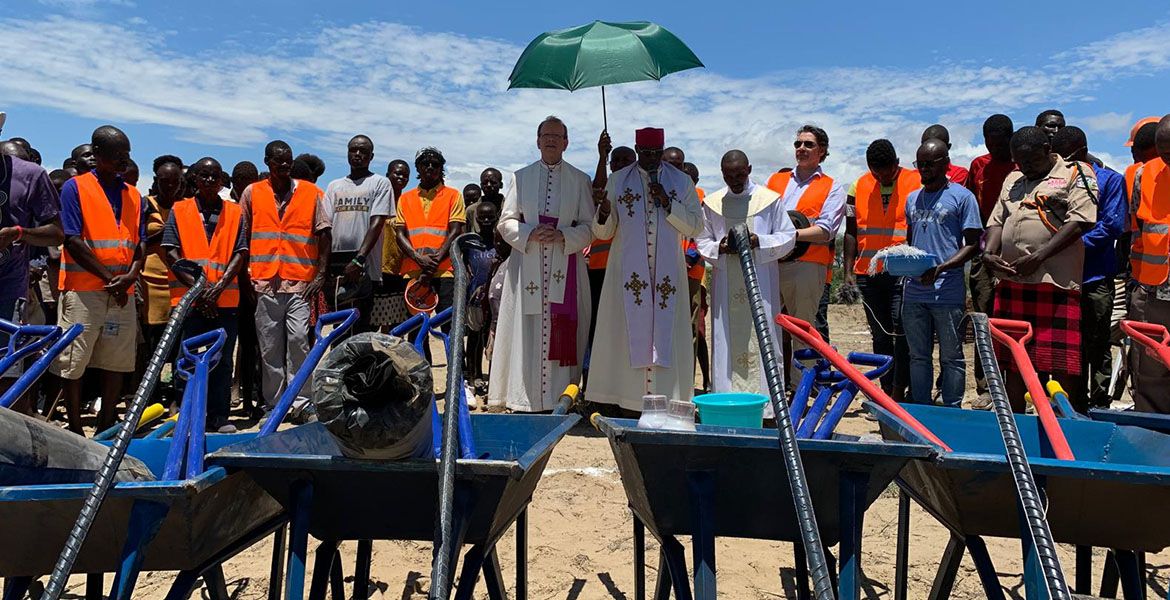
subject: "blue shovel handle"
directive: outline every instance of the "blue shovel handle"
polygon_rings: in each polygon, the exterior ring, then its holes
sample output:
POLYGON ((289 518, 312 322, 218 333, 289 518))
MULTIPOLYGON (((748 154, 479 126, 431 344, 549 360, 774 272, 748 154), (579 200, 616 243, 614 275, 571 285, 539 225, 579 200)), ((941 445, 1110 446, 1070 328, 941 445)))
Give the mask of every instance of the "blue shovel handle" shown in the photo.
POLYGON ((285 417, 297 395, 307 382, 316 366, 334 340, 343 335, 357 321, 358 313, 356 309, 346 309, 319 316, 315 330, 316 340, 308 355, 261 429, 259 436, 265 436, 274 432, 285 417), (326 335, 322 335, 323 328, 329 325, 338 325, 326 335))

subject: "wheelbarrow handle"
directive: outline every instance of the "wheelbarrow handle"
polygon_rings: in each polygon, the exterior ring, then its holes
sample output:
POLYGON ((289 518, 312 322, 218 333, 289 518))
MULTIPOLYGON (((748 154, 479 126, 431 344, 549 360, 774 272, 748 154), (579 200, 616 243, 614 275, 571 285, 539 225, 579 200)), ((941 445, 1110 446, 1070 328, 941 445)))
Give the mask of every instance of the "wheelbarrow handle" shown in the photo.
POLYGON ((335 339, 341 336, 355 324, 359 316, 357 309, 350 308, 324 314, 318 317, 318 319, 315 330, 315 339, 323 340, 326 345, 331 345, 335 339), (323 335, 323 328, 330 325, 338 325, 327 334, 323 335))
POLYGON ((852 364, 856 365, 874 367, 874 368, 862 374, 871 380, 880 378, 892 367, 893 359, 891 356, 860 352, 852 352, 847 356, 847 360, 852 364))
POLYGON ((424 312, 415 314, 402 323, 392 329, 390 335, 407 339, 407 334, 417 329, 420 332, 416 335, 413 345, 420 354, 423 353, 424 347, 428 338, 427 332, 429 331, 430 315, 424 312))
POLYGON ((433 317, 429 319, 428 327, 432 329, 444 325, 451 320, 453 313, 453 307, 447 307, 438 313, 433 317))

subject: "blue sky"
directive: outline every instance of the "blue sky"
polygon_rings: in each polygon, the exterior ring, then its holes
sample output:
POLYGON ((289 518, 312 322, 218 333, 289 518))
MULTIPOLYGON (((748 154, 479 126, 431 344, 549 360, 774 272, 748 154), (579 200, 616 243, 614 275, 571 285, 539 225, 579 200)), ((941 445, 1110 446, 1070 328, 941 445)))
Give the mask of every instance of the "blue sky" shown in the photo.
POLYGON ((701 167, 704 187, 718 187, 717 159, 729 148, 743 148, 751 157, 758 179, 791 161, 791 131, 807 121, 826 127, 833 142, 827 172, 846 180, 864 170, 864 148, 873 138, 889 137, 909 164, 922 128, 938 120, 952 129, 954 161, 963 164, 982 152, 979 125, 989 113, 1004 112, 1025 125, 1043 108, 1058 107, 1089 133, 1091 149, 1120 167, 1128 162, 1124 142, 1134 119, 1166 112, 1170 88, 1170 7, 1163 1, 1132 1, 1112 12, 1080 0, 1061 3, 991 2, 807 3, 799 9, 786 2, 688 3, 572 2, 539 4, 512 2, 233 2, 210 0, 196 4, 131 0, 0 0, 0 109, 10 114, 3 136, 26 136, 54 167, 99 124, 114 123, 130 133, 136 159, 146 170, 153 156, 172 152, 191 162, 206 154, 229 166, 242 159, 260 163, 264 142, 278 137, 326 159, 326 180, 345 175, 344 145, 352 134, 367 133, 375 140, 377 170, 393 157, 410 158, 421 145, 439 146, 448 157, 450 184, 462 186, 488 164, 510 170, 535 159, 533 128, 548 113, 566 119, 571 133, 570 161, 591 171, 601 119, 598 91, 506 91, 506 77, 523 46, 539 32, 596 20, 655 20, 684 39, 708 67, 652 82, 608 89, 610 131, 617 143, 630 143, 634 127, 657 125, 701 167))

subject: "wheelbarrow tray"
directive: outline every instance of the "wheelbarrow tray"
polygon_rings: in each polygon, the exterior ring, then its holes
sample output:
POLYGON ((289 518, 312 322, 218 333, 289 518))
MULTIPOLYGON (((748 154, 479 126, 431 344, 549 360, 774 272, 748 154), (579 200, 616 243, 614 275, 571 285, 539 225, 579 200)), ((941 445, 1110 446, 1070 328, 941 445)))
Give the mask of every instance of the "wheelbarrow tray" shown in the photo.
MULTIPOLYGON (((1139 428, 1088 420, 1059 419, 1077 461, 1057 460, 1035 416, 1014 415, 1032 470, 1047 498, 1047 518, 1056 542, 1140 551, 1156 552, 1170 545, 1170 524, 1165 520, 1164 509, 1170 502, 1170 436, 1139 428)), ((934 461, 916 461, 907 465, 898 479, 906 491, 938 520, 957 534, 1019 538, 1021 530, 1014 486, 993 412, 907 404, 904 408, 951 446, 954 452, 940 452, 934 461)), ((923 439, 879 407, 871 405, 886 439, 925 443, 923 439)))
MULTIPOLYGON (((719 536, 798 542, 801 538, 775 430, 698 425, 695 432, 639 429, 635 420, 600 418, 597 424, 609 439, 632 510, 658 538, 695 534, 687 472, 706 471, 713 473, 713 534, 719 536)), ((831 440, 799 439, 799 446, 822 538, 827 545, 840 541, 840 485, 844 472, 868 475, 862 508, 867 508, 884 491, 908 461, 930 458, 936 453, 932 446, 919 443, 863 442, 852 436, 837 435, 831 440)))
POLYGON ((1170 415, 1129 410, 1124 411, 1118 410, 1093 409, 1089 410, 1089 417, 1094 420, 1112 423, 1124 426, 1139 427, 1166 434, 1170 434, 1170 415))
MULTIPOLYGON (((221 449, 207 457, 209 463, 247 474, 291 513, 294 500, 292 488, 301 481, 309 483, 313 489, 308 532, 318 539, 335 541, 385 539, 433 541, 439 502, 437 462, 429 458, 400 461, 365 460, 345 457, 334 438, 321 423, 313 423, 221 449)), ((482 414, 471 417, 474 440, 481 459, 457 461, 456 484, 468 502, 466 544, 485 543, 499 538, 527 505, 557 442, 566 434, 580 416, 482 414)))
MULTIPOLYGON (((180 481, 130 482, 118 483, 106 499, 81 550, 74 573, 117 572, 131 527, 131 515, 137 502, 168 507, 156 537, 148 544, 142 569, 151 571, 196 570, 229 549, 242 549, 284 521, 282 508, 261 488, 243 474, 230 474, 222 468, 209 468, 198 477, 180 481)), ((0 487, 0 529, 5 543, 0 544, 0 577, 40 576, 51 572, 93 484, 56 484, 0 487)), ((171 439, 133 439, 127 453, 143 461, 156 475, 161 474, 171 439)), ((253 438, 256 434, 208 434, 206 441, 209 450, 253 438)))

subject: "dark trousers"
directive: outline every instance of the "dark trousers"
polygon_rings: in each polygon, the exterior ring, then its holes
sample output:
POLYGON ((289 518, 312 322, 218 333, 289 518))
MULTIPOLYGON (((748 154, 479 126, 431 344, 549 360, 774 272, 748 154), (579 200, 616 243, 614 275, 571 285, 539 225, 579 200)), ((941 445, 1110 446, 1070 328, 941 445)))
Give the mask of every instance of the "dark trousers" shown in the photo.
MULTIPOLYGON (((183 340, 223 327, 227 336, 218 362, 209 374, 207 385, 207 415, 209 420, 220 417, 227 417, 230 411, 231 397, 231 386, 233 367, 233 356, 238 335, 238 309, 219 308, 217 317, 211 319, 195 310, 188 314, 183 324, 183 340)), ((177 386, 181 394, 186 382, 179 378, 177 386)))
POLYGON ((814 322, 814 327, 820 334, 826 342, 830 342, 830 332, 828 320, 828 307, 830 302, 831 288, 831 284, 825 284, 823 293, 820 300, 814 322))
POLYGON ((238 372, 239 395, 245 407, 258 407, 266 405, 264 399, 260 398, 260 390, 257 383, 260 364, 255 318, 256 310, 256 305, 247 294, 241 293, 240 307, 237 313, 236 327, 238 334, 238 357, 240 368, 238 372))
POLYGON ((1111 277, 1087 283, 1082 286, 1082 362, 1087 384, 1086 393, 1090 406, 1106 407, 1110 404, 1109 389, 1112 362, 1111 345, 1111 326, 1110 322, 1113 305, 1114 284, 1111 277))
POLYGON ((893 357, 892 369, 881 378, 881 388, 896 399, 904 398, 909 382, 909 350, 902 326, 902 288, 900 278, 883 273, 872 276, 858 275, 857 282, 865 304, 866 316, 873 340, 873 353, 893 357))
MULTIPOLYGON (((993 316, 995 289, 995 280, 990 270, 984 266, 980 256, 976 256, 971 262, 969 278, 969 287, 972 300, 972 310, 993 316)), ((977 392, 981 394, 987 391, 982 364, 980 360, 974 360, 974 373, 976 380, 977 392)))

